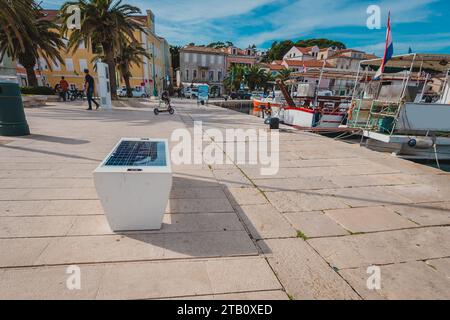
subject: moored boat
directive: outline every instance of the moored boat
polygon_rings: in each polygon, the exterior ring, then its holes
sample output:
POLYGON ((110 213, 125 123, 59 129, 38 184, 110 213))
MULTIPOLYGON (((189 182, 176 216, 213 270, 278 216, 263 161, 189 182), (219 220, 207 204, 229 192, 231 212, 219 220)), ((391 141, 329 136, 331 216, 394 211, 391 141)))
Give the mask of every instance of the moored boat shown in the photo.
MULTIPOLYGON (((410 54, 395 56, 387 63, 385 71, 379 80, 358 75, 349 116, 348 127, 360 129, 368 147, 375 150, 389 152, 404 158, 420 160, 427 160, 432 159, 438 161, 450 159, 450 90, 449 86, 450 72, 450 55, 428 54, 410 54)), ((376 68, 381 66, 382 59, 361 61, 361 67, 367 67, 376 68)))

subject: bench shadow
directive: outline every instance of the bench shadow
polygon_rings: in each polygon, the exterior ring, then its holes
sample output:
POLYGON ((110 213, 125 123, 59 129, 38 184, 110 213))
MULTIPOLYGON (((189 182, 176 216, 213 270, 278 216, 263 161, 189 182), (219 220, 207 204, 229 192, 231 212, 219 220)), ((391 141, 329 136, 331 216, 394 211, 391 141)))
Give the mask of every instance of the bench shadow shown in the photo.
POLYGON ((257 256, 259 252, 255 238, 260 239, 252 232, 248 232, 249 228, 257 230, 243 221, 236 209, 237 202, 226 189, 226 187, 213 178, 195 177, 195 175, 175 174, 173 181, 173 185, 169 208, 171 208, 172 213, 166 213, 165 219, 170 218, 170 223, 164 222, 161 230, 149 231, 117 232, 115 233, 154 246, 161 247, 164 251, 164 258, 168 259, 175 258, 205 258, 251 256, 257 256), (198 197, 198 192, 211 193, 211 198, 206 195, 198 197))
POLYGON ((30 134, 32 135, 22 137, 22 139, 29 140, 41 141, 46 142, 57 143, 71 145, 79 145, 91 143, 87 140, 76 139, 70 138, 65 137, 53 136, 38 134, 30 134))

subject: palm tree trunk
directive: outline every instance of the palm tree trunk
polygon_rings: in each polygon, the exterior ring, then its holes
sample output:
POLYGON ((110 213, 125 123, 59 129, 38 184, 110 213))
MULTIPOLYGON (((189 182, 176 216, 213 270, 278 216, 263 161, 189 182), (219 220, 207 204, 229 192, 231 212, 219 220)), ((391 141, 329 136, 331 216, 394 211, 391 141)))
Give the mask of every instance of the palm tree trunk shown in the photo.
POLYGON ((123 76, 126 87, 127 95, 128 97, 132 97, 133 96, 132 91, 131 85, 130 82, 130 78, 129 74, 126 74, 123 76))
POLYGON ((28 86, 33 87, 38 87, 38 81, 35 73, 34 66, 29 65, 23 67, 27 70, 26 71, 28 82, 28 86))
POLYGON ((106 61, 105 61, 108 66, 110 77, 109 81, 110 79, 111 99, 113 100, 118 100, 117 93, 116 69, 116 66, 114 56, 113 48, 111 44, 109 43, 103 43, 102 45, 105 55, 106 61))
POLYGON ((37 87, 38 85, 38 81, 34 69, 36 65, 36 60, 33 55, 28 53, 29 52, 24 52, 18 56, 18 60, 21 65, 25 68, 27 76, 28 84, 28 86, 33 87, 37 87))

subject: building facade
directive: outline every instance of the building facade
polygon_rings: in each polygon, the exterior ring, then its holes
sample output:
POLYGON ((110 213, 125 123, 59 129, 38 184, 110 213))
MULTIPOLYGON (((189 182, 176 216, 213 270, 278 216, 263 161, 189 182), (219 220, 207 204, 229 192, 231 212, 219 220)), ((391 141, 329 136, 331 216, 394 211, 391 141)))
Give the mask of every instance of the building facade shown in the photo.
POLYGON ((353 71, 357 71, 359 67, 361 61, 365 59, 365 53, 361 51, 350 49, 343 49, 345 50, 340 50, 331 55, 327 58, 327 62, 333 65, 333 67, 337 69, 353 71))
POLYGON ((305 47, 307 48, 294 46, 284 55, 283 60, 294 60, 303 61, 312 60, 316 60, 320 51, 319 47, 317 46, 305 47))
POLYGON ((258 57, 255 50, 251 48, 244 49, 240 49, 236 47, 227 47, 226 50, 226 69, 227 71, 231 69, 233 65, 238 65, 246 67, 251 67, 255 65, 258 61, 258 57))
POLYGON ((180 77, 184 87, 197 83, 204 83, 209 84, 212 95, 220 95, 225 92, 223 81, 229 74, 229 70, 235 65, 251 67, 258 63, 258 57, 256 52, 253 48, 241 49, 233 46, 219 49, 200 46, 186 46, 180 50, 180 77))
MULTIPOLYGON (((151 95, 159 95, 163 89, 167 87, 167 80, 172 81, 172 70, 169 46, 167 42, 164 38, 158 37, 155 33, 155 17, 151 10, 147 10, 147 15, 135 16, 134 18, 141 23, 146 32, 135 31, 134 36, 152 58, 142 57, 142 63, 136 65, 132 65, 131 70, 132 75, 130 80, 132 87, 138 87, 145 91, 151 95)), ((83 89, 84 83, 84 69, 88 69, 96 81, 98 78, 93 61, 95 57, 95 53, 88 46, 81 44, 74 52, 63 49, 60 53, 65 63, 59 64, 52 63, 50 67, 43 58, 39 59, 35 72, 38 79, 39 85, 54 87, 58 84, 63 75, 68 82, 71 88, 83 89)), ((18 64, 17 73, 22 86, 26 86, 27 82, 25 70, 18 64)), ((44 10, 47 19, 56 19, 59 11, 53 10, 44 10)), ((117 69, 115 76, 119 88, 125 84, 117 69)))
POLYGON ((186 46, 180 50, 180 73, 181 81, 185 87, 195 83, 205 83, 210 85, 210 91, 215 94, 220 95, 224 92, 223 81, 226 75, 226 50, 195 46, 186 46))

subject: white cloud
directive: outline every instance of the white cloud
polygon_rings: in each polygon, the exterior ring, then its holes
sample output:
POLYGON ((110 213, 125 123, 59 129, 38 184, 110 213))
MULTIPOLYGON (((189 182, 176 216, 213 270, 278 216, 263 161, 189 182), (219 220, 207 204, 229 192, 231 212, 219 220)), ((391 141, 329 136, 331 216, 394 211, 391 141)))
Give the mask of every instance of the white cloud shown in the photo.
MULTIPOLYGON (((368 16, 366 10, 370 3, 366 1, 360 1, 356 3, 354 1, 346 0, 337 1, 333 0, 317 0, 313 1, 298 0, 265 18, 266 23, 270 23, 273 27, 271 31, 257 34, 242 39, 241 43, 247 43, 252 39, 258 45, 267 41, 282 38, 287 39, 300 37, 314 30, 327 29, 339 27, 360 27, 365 28, 368 16)), ((388 10, 392 11, 393 23, 406 23, 423 21, 429 16, 430 12, 425 10, 425 6, 438 0, 401 0, 393 1, 383 0, 379 4, 386 18, 388 10)))
MULTIPOLYGON (((182 45, 191 42, 206 44, 210 42, 231 40, 242 47, 255 43, 258 47, 265 43, 279 39, 295 39, 307 37, 313 33, 318 36, 324 32, 330 38, 336 28, 347 27, 361 27, 361 32, 353 34, 342 34, 342 37, 336 36, 336 40, 343 39, 353 39, 360 43, 362 47, 369 47, 366 43, 376 43, 384 39, 384 31, 370 31, 365 28, 367 16, 366 10, 369 4, 374 4, 373 0, 269 0, 124 0, 124 2, 140 7, 144 14, 146 9, 152 9, 156 16, 156 29, 158 34, 168 39, 170 43, 182 45), (263 6, 267 6, 263 14, 259 15, 260 10, 263 6)), ((439 0, 380 0, 376 2, 382 8, 384 25, 388 10, 392 11, 393 25, 425 21, 435 14, 428 9, 428 5, 439 0)), ((44 6, 49 4, 62 3, 64 0, 44 0, 44 6)), ((401 40, 406 43, 404 35, 401 40)), ((376 45, 370 46, 376 50, 376 45)), ((423 40, 419 38, 415 41, 423 40)))
POLYGON ((128 0, 128 3, 133 4, 145 10, 146 9, 151 8, 158 17, 165 20, 178 22, 201 23, 205 21, 239 15, 241 15, 253 10, 258 7, 274 2, 276 0, 192 0, 188 1, 172 0, 154 0, 144 1, 128 0))

